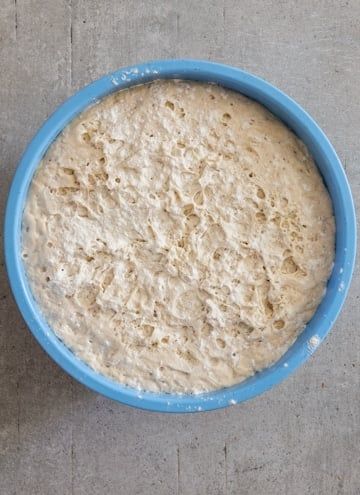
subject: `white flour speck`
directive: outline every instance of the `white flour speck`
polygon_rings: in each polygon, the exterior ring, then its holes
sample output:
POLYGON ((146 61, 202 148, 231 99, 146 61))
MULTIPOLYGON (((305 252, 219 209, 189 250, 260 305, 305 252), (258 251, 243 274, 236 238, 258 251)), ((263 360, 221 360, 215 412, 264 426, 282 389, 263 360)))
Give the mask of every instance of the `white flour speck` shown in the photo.
POLYGON ((112 76, 111 79, 112 84, 116 86, 119 85, 119 81, 116 77, 112 76))
POLYGON ((310 353, 313 353, 317 347, 318 347, 320 343, 320 339, 318 335, 313 335, 308 342, 308 349, 310 353))

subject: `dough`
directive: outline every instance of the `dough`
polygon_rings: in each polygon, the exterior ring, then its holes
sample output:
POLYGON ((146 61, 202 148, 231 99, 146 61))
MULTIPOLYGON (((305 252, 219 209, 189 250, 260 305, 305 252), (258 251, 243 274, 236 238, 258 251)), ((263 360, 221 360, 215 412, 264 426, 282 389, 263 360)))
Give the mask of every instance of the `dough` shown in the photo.
POLYGON ((200 393, 236 384, 278 360, 294 341, 314 313, 323 295, 334 257, 334 221, 330 198, 312 159, 303 143, 283 124, 262 106, 239 94, 214 85, 184 81, 157 81, 112 94, 76 118, 49 148, 32 181, 23 217, 23 255, 32 291, 49 324, 68 347, 95 370, 124 384, 141 389, 179 393, 200 393))

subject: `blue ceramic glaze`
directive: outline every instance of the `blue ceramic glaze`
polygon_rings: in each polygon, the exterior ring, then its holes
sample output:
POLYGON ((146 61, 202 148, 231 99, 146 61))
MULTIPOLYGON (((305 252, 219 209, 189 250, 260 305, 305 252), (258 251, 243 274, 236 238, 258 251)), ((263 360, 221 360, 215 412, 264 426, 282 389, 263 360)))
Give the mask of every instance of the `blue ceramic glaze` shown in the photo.
POLYGON ((4 237, 6 266, 12 290, 18 306, 30 330, 47 353, 67 372, 84 385, 112 399, 131 406, 154 411, 171 412, 188 412, 212 410, 244 401, 262 393, 279 383, 308 359, 330 330, 344 302, 350 283, 354 266, 356 246, 356 228, 354 207, 351 192, 343 169, 334 149, 324 134, 314 121, 297 103, 268 83, 242 70, 211 62, 192 60, 168 60, 145 63, 119 70, 96 81, 82 89, 59 107, 40 129, 28 146, 15 173, 7 202, 4 237), (35 170, 47 149, 64 127, 82 110, 112 92, 136 84, 144 83, 161 78, 174 78, 213 82, 242 93, 260 102, 284 122, 306 143, 316 162, 331 196, 336 222, 336 253, 334 266, 325 295, 314 316, 292 346, 276 364, 241 383, 226 389, 198 395, 178 395, 143 392, 121 385, 95 372, 73 354, 55 335, 42 316, 31 294, 21 258, 21 221, 28 188, 35 170))

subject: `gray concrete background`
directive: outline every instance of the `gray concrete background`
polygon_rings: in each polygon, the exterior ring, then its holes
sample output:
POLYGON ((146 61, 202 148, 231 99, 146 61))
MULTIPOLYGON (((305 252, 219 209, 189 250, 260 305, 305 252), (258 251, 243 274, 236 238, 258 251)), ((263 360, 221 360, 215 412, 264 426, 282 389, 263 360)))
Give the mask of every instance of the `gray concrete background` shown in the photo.
MULTIPOLYGON (((359 394, 360 346, 359 277, 356 273, 348 300, 329 338, 303 368, 276 389, 247 403, 216 412, 186 415, 163 415, 143 412, 122 406, 87 390, 62 372, 42 351, 27 330, 11 297, 1 259, 0 278, 0 495, 182 494, 287 495, 360 494, 360 403, 359 394)), ((269 80, 293 97, 313 115, 334 144, 344 164, 356 199, 360 200, 359 154, 360 0, 262 0, 222 1, 0 0, 0 208, 3 209, 10 180, 24 147, 42 121, 67 97, 84 84, 107 72, 128 64, 155 58, 188 57, 216 60, 244 68, 269 80)))

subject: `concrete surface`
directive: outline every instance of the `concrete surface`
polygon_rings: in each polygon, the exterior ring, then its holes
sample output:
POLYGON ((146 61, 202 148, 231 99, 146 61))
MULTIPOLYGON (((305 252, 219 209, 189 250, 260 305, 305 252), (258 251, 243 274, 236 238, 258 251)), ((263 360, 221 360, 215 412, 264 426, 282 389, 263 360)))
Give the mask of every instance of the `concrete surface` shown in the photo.
MULTIPOLYGON (((42 351, 27 330, 12 299, 1 261, 0 314, 0 495, 180 494, 277 495, 360 494, 360 425, 359 373, 360 367, 359 297, 360 279, 357 273, 347 303, 329 338, 303 368, 275 390, 247 403, 217 412, 187 415, 163 415, 140 412, 112 402, 87 390, 64 374, 42 351)), ((3 209, 10 180, 24 146, 42 121, 68 96, 81 86, 104 73, 128 64, 154 58, 190 57, 216 60, 244 68, 267 79, 292 96, 313 115, 331 139, 344 163, 356 199, 360 199, 359 154, 360 0, 242 0, 208 1, 0 0, 0 148, 1 152, 0 203, 3 209)))

